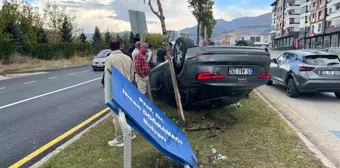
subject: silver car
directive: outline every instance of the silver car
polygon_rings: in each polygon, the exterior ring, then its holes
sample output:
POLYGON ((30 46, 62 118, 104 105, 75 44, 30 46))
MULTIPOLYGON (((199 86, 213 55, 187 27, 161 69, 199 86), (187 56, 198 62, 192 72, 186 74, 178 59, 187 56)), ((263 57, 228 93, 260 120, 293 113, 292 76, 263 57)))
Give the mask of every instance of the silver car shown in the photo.
POLYGON ((111 51, 110 49, 104 49, 106 50, 102 50, 96 55, 98 56, 94 56, 94 58, 91 64, 92 67, 94 71, 99 70, 103 70, 105 66, 105 61, 106 57, 108 57, 110 55, 111 51))

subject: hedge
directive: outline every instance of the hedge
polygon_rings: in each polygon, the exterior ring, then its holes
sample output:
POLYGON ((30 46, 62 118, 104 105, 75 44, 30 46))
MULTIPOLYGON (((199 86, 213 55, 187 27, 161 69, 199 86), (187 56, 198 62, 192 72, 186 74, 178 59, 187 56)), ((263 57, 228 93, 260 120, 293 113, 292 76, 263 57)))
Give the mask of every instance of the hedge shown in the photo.
POLYGON ((9 41, 4 40, 0 40, 0 59, 4 62, 9 59, 12 54, 17 53, 21 53, 21 54, 40 59, 49 60, 53 59, 70 58, 75 55, 83 57, 89 56, 96 55, 100 50, 109 48, 107 44, 98 44, 94 45, 89 43, 66 43, 48 44, 50 43, 42 44, 37 44, 34 46, 18 46, 14 44, 9 41))

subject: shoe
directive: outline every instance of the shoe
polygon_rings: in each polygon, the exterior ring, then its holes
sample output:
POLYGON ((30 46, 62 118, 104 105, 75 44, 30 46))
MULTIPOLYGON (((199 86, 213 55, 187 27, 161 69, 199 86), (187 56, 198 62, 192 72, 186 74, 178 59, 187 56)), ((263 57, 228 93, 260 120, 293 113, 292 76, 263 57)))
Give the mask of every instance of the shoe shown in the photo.
POLYGON ((136 138, 136 134, 134 132, 131 138, 132 140, 136 138))
POLYGON ((124 146, 124 142, 123 141, 119 141, 116 139, 113 140, 108 142, 109 146, 114 147, 123 147, 124 146))

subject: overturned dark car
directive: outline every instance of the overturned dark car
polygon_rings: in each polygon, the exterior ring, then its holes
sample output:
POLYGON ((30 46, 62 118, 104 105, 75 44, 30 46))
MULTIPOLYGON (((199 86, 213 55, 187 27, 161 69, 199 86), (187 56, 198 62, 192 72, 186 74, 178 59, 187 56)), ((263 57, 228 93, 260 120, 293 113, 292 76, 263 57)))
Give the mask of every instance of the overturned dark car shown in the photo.
MULTIPOLYGON (((185 38, 177 39, 173 49, 173 60, 182 101, 183 107, 186 109, 201 107, 220 107, 230 105, 238 101, 254 89, 262 85, 266 84, 270 77, 269 69, 270 65, 270 55, 267 49, 249 46, 247 42, 239 42, 240 46, 227 47, 223 46, 213 46, 195 47, 191 39, 185 38)), ((169 66, 167 61, 158 65, 151 70, 149 76, 151 91, 154 96, 159 97, 171 105, 176 105, 175 97, 171 79, 169 66)))

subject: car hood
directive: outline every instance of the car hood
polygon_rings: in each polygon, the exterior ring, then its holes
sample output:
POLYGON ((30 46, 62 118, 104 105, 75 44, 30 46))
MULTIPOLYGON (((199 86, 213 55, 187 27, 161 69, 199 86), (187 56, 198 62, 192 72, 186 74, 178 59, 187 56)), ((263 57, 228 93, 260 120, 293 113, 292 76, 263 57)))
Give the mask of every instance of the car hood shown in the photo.
POLYGON ((105 59, 107 58, 95 58, 94 57, 93 62, 105 62, 105 59))

